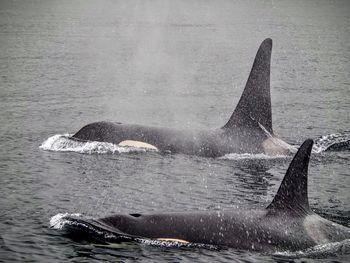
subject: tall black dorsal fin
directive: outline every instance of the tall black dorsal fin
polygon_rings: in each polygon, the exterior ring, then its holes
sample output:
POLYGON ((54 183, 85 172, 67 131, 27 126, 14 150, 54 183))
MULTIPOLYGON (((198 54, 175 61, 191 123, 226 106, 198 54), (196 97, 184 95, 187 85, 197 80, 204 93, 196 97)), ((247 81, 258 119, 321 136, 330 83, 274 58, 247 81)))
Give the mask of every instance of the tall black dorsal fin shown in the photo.
POLYGON ((313 139, 308 139, 302 144, 289 166, 285 176, 280 186, 278 191, 273 200, 267 208, 267 209, 284 210, 288 210, 293 212, 297 214, 304 214, 310 211, 308 199, 307 183, 308 175, 308 168, 310 156, 313 144, 313 139))
POLYGON ((259 122, 270 134, 273 134, 272 125, 270 87, 270 66, 272 46, 272 40, 268 38, 263 41, 258 50, 247 82, 238 104, 232 115, 224 128, 231 128, 237 126, 250 126, 251 120, 259 122))

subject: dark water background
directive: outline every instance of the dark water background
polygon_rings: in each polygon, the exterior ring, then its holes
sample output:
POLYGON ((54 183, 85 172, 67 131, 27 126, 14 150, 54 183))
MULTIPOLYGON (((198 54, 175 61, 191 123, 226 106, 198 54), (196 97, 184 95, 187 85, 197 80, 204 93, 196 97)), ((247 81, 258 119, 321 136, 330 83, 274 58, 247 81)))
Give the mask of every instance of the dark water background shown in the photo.
MULTIPOLYGON (((349 108, 350 104, 350 5, 348 1, 100 1, 0 1, 0 261, 41 262, 143 261, 224 262, 248 262, 277 261, 275 256, 229 249, 217 251, 208 249, 156 247, 144 244, 123 244, 113 247, 104 247, 69 239, 56 230, 49 228, 50 218, 59 213, 80 213, 86 216, 101 217, 114 213, 210 210, 229 210, 241 206, 249 208, 266 206, 273 197, 284 174, 290 158, 269 159, 261 156, 231 156, 221 159, 202 158, 183 155, 162 155, 152 152, 112 153, 108 146, 94 145, 87 149, 76 148, 71 152, 62 152, 68 147, 63 143, 49 151, 38 147, 52 135, 73 133, 87 123, 99 120, 106 120, 181 128, 213 128, 223 125, 232 112, 242 91, 259 44, 266 36, 274 40, 271 76, 273 122, 275 133, 289 143, 300 144, 304 139, 339 133, 340 137, 348 136, 350 128, 349 108), (102 153, 107 146, 107 153, 102 153)), ((344 149, 340 151, 322 152, 312 156, 309 177, 309 194, 311 207, 325 217, 350 226, 350 177, 349 169, 350 151, 344 149)), ((318 254, 322 261, 349 262, 349 248, 326 255, 318 254)), ((309 262, 321 260, 307 258, 309 262)))

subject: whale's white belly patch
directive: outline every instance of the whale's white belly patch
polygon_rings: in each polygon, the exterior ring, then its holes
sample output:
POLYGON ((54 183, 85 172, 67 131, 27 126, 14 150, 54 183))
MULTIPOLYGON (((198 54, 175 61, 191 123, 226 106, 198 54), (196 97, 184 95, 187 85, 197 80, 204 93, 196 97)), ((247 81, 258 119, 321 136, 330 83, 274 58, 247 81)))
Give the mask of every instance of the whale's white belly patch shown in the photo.
POLYGON ((132 140, 124 140, 117 145, 121 146, 125 146, 139 148, 150 149, 155 150, 159 150, 155 146, 144 142, 132 140))

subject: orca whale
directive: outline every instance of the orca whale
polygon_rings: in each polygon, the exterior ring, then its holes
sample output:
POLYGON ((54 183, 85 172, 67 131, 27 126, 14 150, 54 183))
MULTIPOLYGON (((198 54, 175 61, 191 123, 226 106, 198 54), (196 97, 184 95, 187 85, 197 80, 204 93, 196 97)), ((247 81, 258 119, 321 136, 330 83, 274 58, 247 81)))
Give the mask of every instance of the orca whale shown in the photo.
POLYGON ((209 157, 218 157, 230 153, 264 153, 270 155, 285 155, 290 153, 291 146, 274 136, 272 126, 270 84, 270 67, 272 44, 272 40, 268 38, 263 41, 257 53, 247 82, 238 104, 228 122, 222 127, 217 129, 201 130, 185 130, 146 126, 133 124, 127 124, 108 122, 103 121, 91 123, 83 127, 71 137, 77 140, 107 142, 121 145, 156 149, 162 152, 181 153, 209 157))
POLYGON ((102 242, 114 242, 145 239, 203 244, 262 252, 291 251, 299 251, 322 244, 350 239, 350 229, 321 217, 312 211, 309 206, 307 186, 308 174, 308 167, 313 141, 309 138, 302 145, 294 157, 276 194, 272 201, 265 209, 206 212, 168 213, 158 214, 119 214, 97 219, 85 219, 80 216, 69 215, 64 217, 65 223, 63 229, 75 237, 86 238, 102 242))

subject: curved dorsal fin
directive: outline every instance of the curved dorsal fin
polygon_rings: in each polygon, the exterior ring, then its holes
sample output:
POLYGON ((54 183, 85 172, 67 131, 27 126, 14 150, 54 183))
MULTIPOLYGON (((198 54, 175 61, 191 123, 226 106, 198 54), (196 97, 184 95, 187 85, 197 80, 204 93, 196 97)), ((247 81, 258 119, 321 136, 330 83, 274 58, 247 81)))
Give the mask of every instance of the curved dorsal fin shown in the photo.
POLYGON ((313 139, 307 139, 301 146, 291 162, 284 178, 273 200, 267 208, 267 209, 282 210, 287 210, 292 212, 296 214, 304 214, 310 211, 308 199, 307 184, 308 170, 308 166, 313 143, 313 139))
POLYGON ((229 129, 238 126, 248 126, 250 127, 252 120, 258 122, 271 134, 273 134, 272 125, 271 108, 270 85, 270 67, 272 44, 272 40, 268 38, 263 41, 258 50, 247 82, 238 104, 229 121, 223 127, 229 129))

